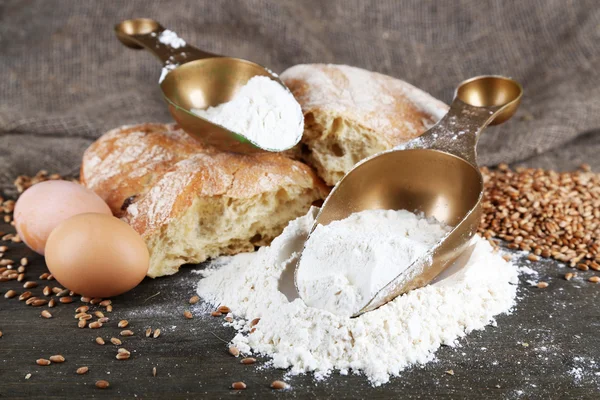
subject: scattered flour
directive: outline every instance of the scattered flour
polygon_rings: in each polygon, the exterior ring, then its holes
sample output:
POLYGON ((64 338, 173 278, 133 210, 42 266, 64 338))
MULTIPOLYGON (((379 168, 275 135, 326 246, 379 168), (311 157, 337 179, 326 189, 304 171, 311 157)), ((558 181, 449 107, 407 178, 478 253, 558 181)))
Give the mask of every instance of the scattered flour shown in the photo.
POLYGON ((163 81, 166 77, 170 71, 174 70, 178 65, 176 64, 166 64, 161 70, 161 74, 159 78, 159 84, 163 82, 163 81))
POLYGON ((243 254, 218 260, 220 266, 205 271, 198 285, 198 295, 213 305, 225 304, 232 308, 236 320, 229 325, 238 331, 232 342, 244 354, 261 354, 272 358, 270 365, 277 368, 289 368, 291 375, 312 372, 319 380, 338 370, 342 374, 363 373, 374 386, 379 386, 411 365, 422 364, 433 360, 435 351, 442 345, 456 345, 458 339, 493 322, 496 315, 508 312, 515 303, 517 276, 517 268, 494 253, 490 245, 478 237, 474 238, 475 247, 468 259, 458 259, 455 273, 431 285, 412 291, 373 311, 353 319, 333 314, 325 310, 309 307, 299 298, 291 300, 280 290, 280 277, 291 272, 314 220, 315 212, 314 208, 305 216, 291 222, 281 235, 275 239, 269 247, 264 247, 255 253, 243 254), (261 319, 251 332, 250 321, 256 318, 261 319))
POLYGON ((167 29, 162 31, 158 37, 159 42, 164 44, 174 49, 178 49, 185 46, 187 42, 181 38, 173 31, 167 29))
POLYGON ((350 316, 361 310, 377 293, 418 259, 422 258, 451 228, 445 227, 435 220, 430 220, 405 210, 366 210, 352 215, 343 220, 333 222, 326 226, 318 225, 306 243, 297 272, 297 282, 300 296, 308 306, 325 309, 337 315, 350 316))
MULTIPOLYGON (((167 29, 158 34, 158 41, 168 47, 174 50, 182 48, 186 46, 186 42, 178 36, 176 32, 167 29)), ((169 72, 180 66, 171 55, 161 70, 161 74, 159 78, 159 84, 161 84, 168 74, 169 72)), ((180 55, 185 55, 185 52, 181 52, 180 55)), ((152 36, 156 36, 156 33, 152 33, 152 36)))
POLYGON ((573 367, 568 373, 572 376, 575 383, 577 383, 581 381, 583 377, 583 368, 579 367, 573 367))
POLYGON ((518 269, 518 270, 520 274, 536 276, 538 275, 538 272, 527 266, 520 266, 518 269))
POLYGON ((298 143, 303 133, 304 123, 301 107, 290 92, 277 82, 265 76, 255 76, 249 80, 247 84, 238 91, 231 101, 204 110, 192 108, 192 112, 208 120, 245 137, 258 146, 268 150, 279 151, 291 148, 298 143))

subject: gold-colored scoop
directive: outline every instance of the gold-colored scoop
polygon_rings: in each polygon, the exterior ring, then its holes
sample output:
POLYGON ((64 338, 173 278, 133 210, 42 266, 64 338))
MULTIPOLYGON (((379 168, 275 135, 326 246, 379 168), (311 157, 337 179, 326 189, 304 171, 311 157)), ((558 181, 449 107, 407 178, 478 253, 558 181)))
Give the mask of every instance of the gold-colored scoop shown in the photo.
MULTIPOLYGON (((156 56, 163 64, 163 72, 159 83, 170 112, 177 123, 189 134, 202 140, 202 141, 226 150, 242 152, 260 151, 260 146, 244 136, 213 123, 191 112, 190 109, 203 109, 230 101, 238 90, 242 87, 254 76, 267 76, 287 88, 275 73, 260 65, 246 60, 212 54, 193 47, 177 37, 175 33, 167 30, 155 20, 143 18, 123 21, 115 26, 116 35, 123 44, 133 49, 146 49, 156 56)), ((270 151, 281 151, 286 149, 275 149, 261 148, 270 151)), ((301 140, 301 129, 296 142, 301 140)))
POLYGON ((478 76, 460 84, 447 114, 434 126, 421 136, 409 142, 401 148, 378 154, 359 163, 336 185, 327 198, 317 216, 311 231, 319 224, 326 225, 333 221, 343 219, 354 213, 369 209, 407 210, 424 213, 425 217, 434 217, 439 221, 455 228, 422 258, 377 293, 354 317, 377 308, 405 292, 428 284, 466 249, 470 240, 476 232, 481 219, 481 202, 483 191, 483 180, 476 162, 476 143, 481 132, 488 124, 499 124, 511 118, 518 108, 522 94, 522 88, 516 81, 500 76, 478 76))

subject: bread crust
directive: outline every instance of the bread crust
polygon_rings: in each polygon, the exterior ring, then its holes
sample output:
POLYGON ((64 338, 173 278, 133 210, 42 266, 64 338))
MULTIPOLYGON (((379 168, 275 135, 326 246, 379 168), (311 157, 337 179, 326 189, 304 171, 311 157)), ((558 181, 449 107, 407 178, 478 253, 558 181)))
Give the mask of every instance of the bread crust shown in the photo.
MULTIPOLYGON (((108 132, 89 147, 84 154, 81 170, 81 182, 105 200, 114 214, 128 222, 144 239, 149 246, 161 246, 161 250, 150 248, 151 255, 169 253, 168 242, 178 236, 170 225, 176 224, 199 198, 208 208, 213 203, 222 203, 225 198, 228 203, 247 205, 251 211, 253 203, 262 197, 274 195, 283 190, 287 195, 286 199, 294 203, 295 197, 305 203, 297 208, 308 210, 311 202, 326 197, 328 189, 309 166, 281 154, 265 152, 246 154, 223 152, 204 144, 188 135, 175 125, 155 124, 141 124, 121 127, 108 132), (168 227, 173 238, 161 237, 166 234, 168 227)), ((180 259, 178 266, 169 265, 166 272, 162 265, 155 265, 161 260, 151 260, 150 277, 175 272, 183 262, 200 262, 219 254, 231 254, 253 248, 254 243, 251 239, 259 235, 261 244, 269 241, 286 226, 266 226, 269 234, 248 228, 223 245, 222 251, 211 250, 209 256, 201 249, 190 250, 188 254, 168 255, 180 259)), ((278 211, 275 203, 273 210, 278 211)), ((283 224, 279 219, 276 224, 283 224)))
POLYGON ((315 168, 328 185, 333 185, 359 161, 380 151, 388 150, 420 135, 439 120, 447 111, 448 107, 425 92, 401 80, 374 72, 344 65, 306 64, 291 67, 281 74, 282 79, 290 89, 302 107, 306 123, 302 142, 307 150, 305 160, 315 168))

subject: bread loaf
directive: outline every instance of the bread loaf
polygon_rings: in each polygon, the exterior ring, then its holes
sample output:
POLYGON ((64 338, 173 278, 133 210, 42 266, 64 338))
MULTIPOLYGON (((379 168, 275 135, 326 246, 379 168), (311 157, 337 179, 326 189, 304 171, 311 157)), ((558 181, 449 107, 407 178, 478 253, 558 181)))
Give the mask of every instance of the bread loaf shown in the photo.
POLYGON ((176 273, 181 265, 188 263, 198 263, 217 256, 255 250, 255 246, 267 244, 280 233, 290 220, 306 213, 313 202, 326 196, 327 188, 309 167, 282 154, 262 152, 245 155, 220 151, 204 145, 173 125, 143 124, 115 129, 107 133, 90 146, 84 154, 81 172, 81 182, 101 196, 108 204, 115 215, 127 221, 144 239, 149 249, 151 257, 148 276, 155 277, 176 273))
POLYGON ((305 117, 305 126, 303 140, 306 161, 313 166, 328 185, 334 185, 360 160, 377 153, 394 147, 420 135, 442 117, 446 112, 448 107, 425 92, 401 80, 370 71, 343 65, 308 64, 291 67, 281 74, 281 78, 291 90, 301 106, 305 117))

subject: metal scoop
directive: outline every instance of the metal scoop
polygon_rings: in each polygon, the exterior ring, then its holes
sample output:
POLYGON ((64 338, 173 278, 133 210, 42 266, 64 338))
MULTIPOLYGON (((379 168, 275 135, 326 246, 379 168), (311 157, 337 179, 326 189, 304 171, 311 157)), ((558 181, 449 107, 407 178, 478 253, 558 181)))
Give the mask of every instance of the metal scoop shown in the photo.
MULTIPOLYGON (((155 20, 143 18, 123 21, 115 26, 116 35, 123 44, 132 49, 147 49, 159 59, 163 65, 163 74, 159 83, 171 114, 182 129, 192 136, 203 139, 202 141, 226 150, 245 152, 260 151, 261 147, 244 136, 213 123, 191 112, 190 109, 203 109, 230 101, 239 89, 255 76, 266 76, 276 81, 289 91, 276 74, 261 65, 242 59, 220 56, 203 51, 181 41, 170 43, 161 36, 166 29, 155 20)), ((287 149, 275 149, 261 148, 270 151, 281 151, 287 149)), ((300 130, 296 143, 300 141, 302 135, 300 130)))
MULTIPOLYGON (((371 209, 407 210, 424 213, 425 217, 434 217, 439 221, 455 228, 424 256, 382 289, 362 308, 354 316, 373 310, 404 293, 429 283, 457 258, 467 247, 470 240, 476 232, 482 216, 481 203, 483 191, 483 180, 476 162, 476 145, 480 133, 489 124, 499 124, 511 118, 518 108, 522 94, 522 88, 516 81, 500 76, 478 76, 460 84, 447 114, 434 126, 421 136, 409 142, 402 148, 378 154, 359 163, 336 185, 325 201, 310 232, 319 224, 326 225, 333 221, 343 219, 356 212, 371 209)), ((294 280, 297 288, 297 268, 294 280)))

